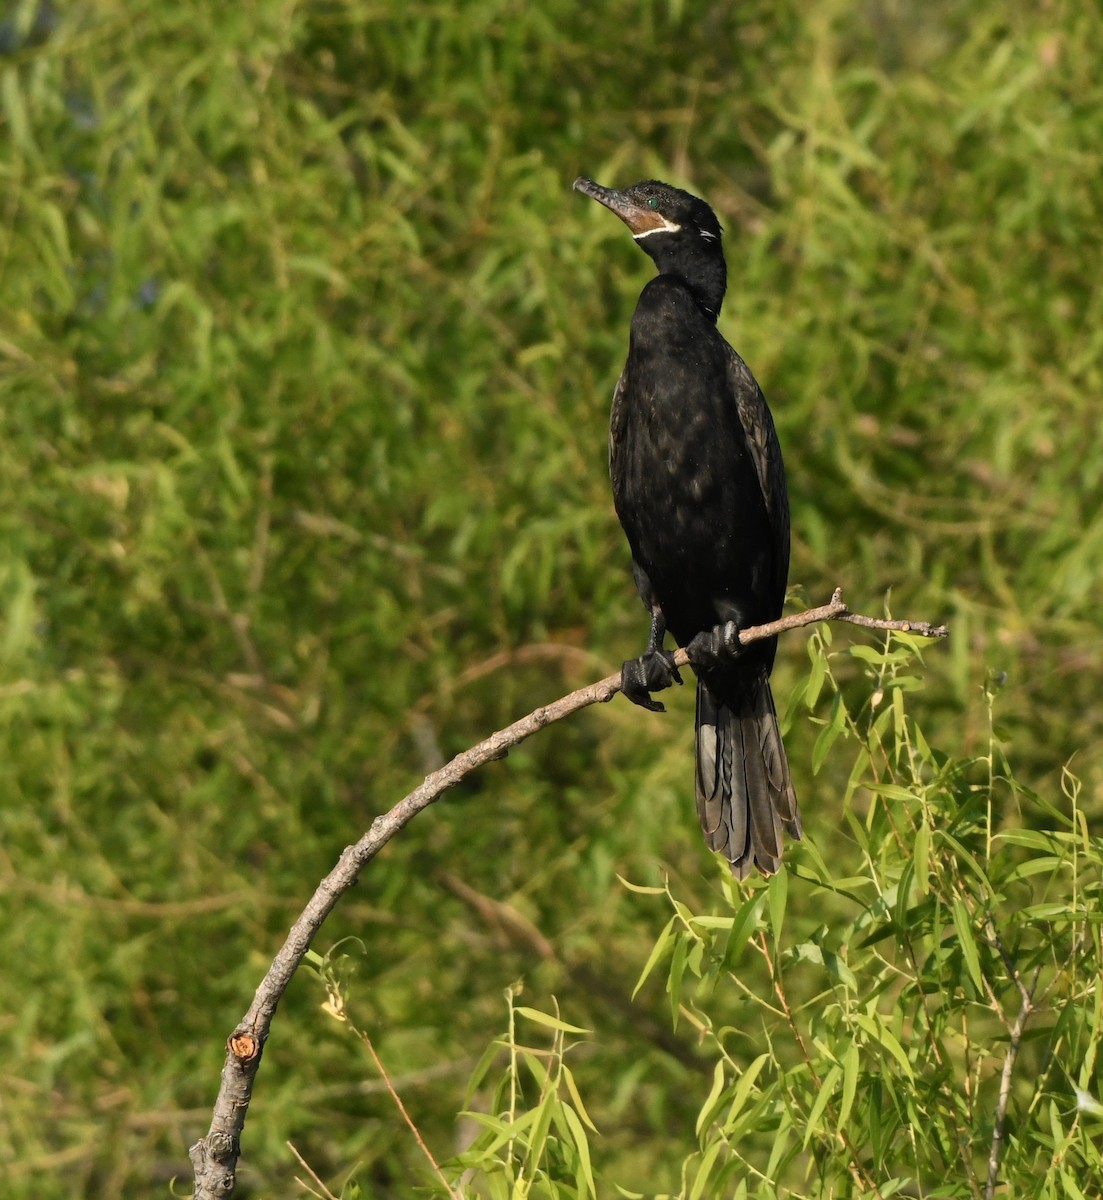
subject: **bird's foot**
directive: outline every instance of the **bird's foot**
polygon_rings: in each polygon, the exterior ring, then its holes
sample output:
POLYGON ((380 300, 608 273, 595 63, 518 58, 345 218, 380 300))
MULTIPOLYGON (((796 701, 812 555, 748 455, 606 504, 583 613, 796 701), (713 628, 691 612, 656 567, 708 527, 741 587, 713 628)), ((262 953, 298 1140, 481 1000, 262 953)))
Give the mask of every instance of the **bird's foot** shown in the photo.
POLYGON ((676 683, 681 685, 683 681, 675 664, 673 653, 663 649, 651 649, 636 659, 625 661, 622 666, 621 689, 625 696, 634 703, 654 712, 665 712, 665 706, 651 697, 650 692, 668 688, 676 683))
POLYGON ((686 648, 691 665, 697 670, 701 668, 707 669, 725 665, 730 663, 742 654, 744 648, 739 638, 740 628, 736 622, 730 621, 719 624, 710 630, 701 632, 687 643, 686 648))

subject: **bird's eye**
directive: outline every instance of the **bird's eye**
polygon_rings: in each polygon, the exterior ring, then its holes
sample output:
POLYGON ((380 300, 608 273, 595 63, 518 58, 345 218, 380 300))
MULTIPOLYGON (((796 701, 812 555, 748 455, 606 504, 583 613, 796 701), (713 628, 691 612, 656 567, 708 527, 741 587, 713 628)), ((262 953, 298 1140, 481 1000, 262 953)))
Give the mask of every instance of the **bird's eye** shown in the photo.
POLYGON ((659 205, 658 197, 652 196, 647 199, 647 207, 653 210, 658 209, 659 205))

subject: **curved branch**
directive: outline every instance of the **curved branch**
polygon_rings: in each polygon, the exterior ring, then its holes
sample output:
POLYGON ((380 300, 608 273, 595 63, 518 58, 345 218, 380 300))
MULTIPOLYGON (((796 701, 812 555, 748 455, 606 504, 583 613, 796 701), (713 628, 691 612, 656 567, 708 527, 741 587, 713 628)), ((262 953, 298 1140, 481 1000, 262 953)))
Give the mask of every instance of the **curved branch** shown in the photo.
MULTIPOLYGON (((228 1040, 220 1088, 208 1134, 189 1149, 195 1180, 194 1200, 225 1200, 233 1194, 241 1134, 251 1097, 253 1082, 277 1005, 324 920, 378 852, 420 812, 481 765, 506 756, 508 750, 547 725, 591 705, 608 702, 620 689, 620 671, 532 712, 459 755, 433 773, 389 811, 375 819, 367 833, 353 845, 347 847, 297 919, 256 992, 251 1006, 228 1040)), ((820 621, 842 621, 872 629, 899 631, 932 638, 947 637, 948 629, 923 622, 880 619, 851 613, 837 588, 828 604, 739 632, 744 645, 820 621)), ((673 657, 677 666, 689 665, 688 653, 680 648, 673 657)))

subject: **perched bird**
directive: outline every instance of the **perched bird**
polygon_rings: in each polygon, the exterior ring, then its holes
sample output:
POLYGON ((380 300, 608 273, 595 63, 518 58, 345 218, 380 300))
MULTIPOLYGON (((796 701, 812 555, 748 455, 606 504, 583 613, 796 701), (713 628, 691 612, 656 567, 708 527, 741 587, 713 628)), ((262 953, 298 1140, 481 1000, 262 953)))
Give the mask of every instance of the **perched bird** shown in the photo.
POLYGON ((628 358, 613 395, 609 450, 613 500, 631 549, 635 581, 652 621, 646 653, 623 664, 622 691, 637 704, 661 712, 649 693, 682 681, 663 642, 667 631, 686 649, 698 678, 696 720, 696 796, 698 813, 708 846, 724 855, 740 880, 754 867, 768 874, 779 869, 783 829, 799 840, 802 826, 769 684, 777 639, 740 645, 738 631, 781 616, 788 573, 790 524, 784 468, 771 414, 750 369, 716 329, 727 281, 720 223, 705 201, 660 181, 644 181, 618 191, 579 177, 573 188, 603 204, 623 220, 660 272, 643 287, 632 319, 628 358))

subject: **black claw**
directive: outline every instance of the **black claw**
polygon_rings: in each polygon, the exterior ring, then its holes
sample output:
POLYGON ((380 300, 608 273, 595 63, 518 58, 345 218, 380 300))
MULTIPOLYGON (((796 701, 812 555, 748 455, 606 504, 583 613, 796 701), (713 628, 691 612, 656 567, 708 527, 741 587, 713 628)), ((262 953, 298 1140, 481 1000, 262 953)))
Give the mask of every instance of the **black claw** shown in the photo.
POLYGON ((665 705, 661 702, 653 699, 646 691, 640 692, 622 689, 627 698, 636 704, 652 712, 661 713, 666 713, 665 705))
POLYGON ((625 696, 634 703, 654 712, 665 712, 665 706, 651 697, 650 692, 666 689, 676 683, 680 685, 684 682, 674 662, 673 654, 667 650, 658 649, 649 651, 636 659, 625 661, 622 667, 622 680, 621 689, 625 696))

